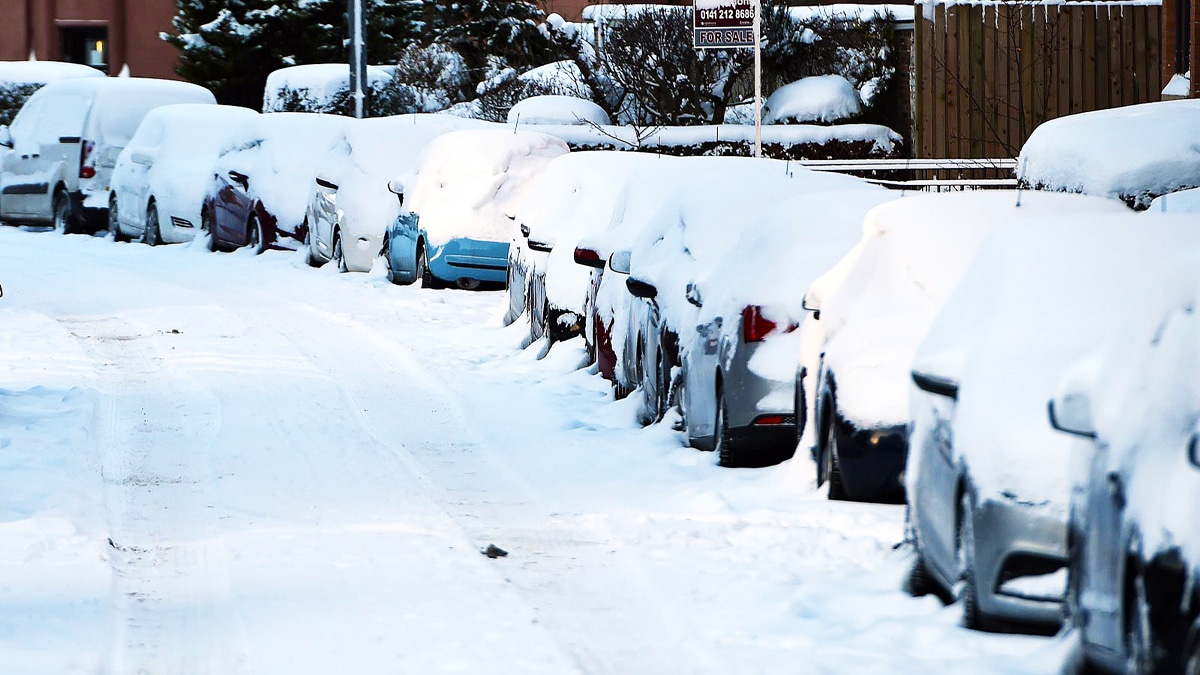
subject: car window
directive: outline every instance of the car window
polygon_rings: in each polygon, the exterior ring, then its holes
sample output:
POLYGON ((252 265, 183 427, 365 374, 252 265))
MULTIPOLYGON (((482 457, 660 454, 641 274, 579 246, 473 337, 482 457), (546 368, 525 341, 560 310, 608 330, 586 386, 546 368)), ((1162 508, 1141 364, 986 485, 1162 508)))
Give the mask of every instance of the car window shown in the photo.
POLYGON ((81 137, 84 122, 90 106, 90 98, 80 94, 64 94, 45 100, 38 112, 37 121, 33 126, 34 139, 41 144, 57 143, 60 137, 81 137))

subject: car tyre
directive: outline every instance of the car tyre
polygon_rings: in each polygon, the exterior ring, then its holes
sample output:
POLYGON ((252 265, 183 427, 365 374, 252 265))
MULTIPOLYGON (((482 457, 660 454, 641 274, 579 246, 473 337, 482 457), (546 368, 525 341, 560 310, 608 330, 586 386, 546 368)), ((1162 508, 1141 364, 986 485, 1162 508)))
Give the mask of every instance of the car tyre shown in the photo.
POLYGON ((921 597, 935 592, 937 587, 929 571, 927 562, 918 544, 915 548, 913 564, 906 581, 906 590, 914 597, 921 597))
POLYGON ((736 445, 731 436, 728 424, 728 417, 727 405, 722 387, 718 386, 717 395, 716 417, 714 425, 715 450, 718 457, 718 466, 731 468, 740 466, 736 445))
POLYGON ((208 251, 213 252, 220 250, 218 238, 215 218, 211 209, 203 209, 201 216, 201 233, 208 235, 208 241, 206 247, 208 251))
POLYGON ((253 250, 256 255, 261 254, 266 248, 266 237, 260 220, 256 215, 252 214, 248 220, 247 229, 247 246, 253 250))
POLYGON ((1200 675, 1200 620, 1191 629, 1192 639, 1191 643, 1184 652, 1180 662, 1182 666, 1182 672, 1186 675, 1200 675))
POLYGON ((108 213, 108 228, 115 242, 126 242, 130 241, 130 237, 123 233, 119 224, 119 214, 117 201, 114 197, 110 202, 108 213))
POLYGON ((1150 617, 1151 610, 1143 571, 1139 565, 1128 582, 1125 596, 1126 672, 1135 673, 1156 673, 1157 653, 1150 617))
POLYGON ((70 207, 69 198, 65 190, 60 188, 55 193, 53 201, 53 222, 54 230, 61 234, 68 234, 73 233, 74 229, 70 213, 70 207))
MULTIPOLYGON (((827 447, 824 455, 826 479, 829 485, 828 494, 828 500, 843 501, 849 499, 842 478, 838 448, 837 437, 836 409, 830 412, 827 434, 827 447)), ((830 408, 834 407, 831 401, 830 408)))
POLYGON ((956 557, 958 564, 957 600, 962 603, 963 625, 967 628, 977 630, 983 629, 983 619, 978 606, 978 588, 975 576, 975 564, 974 560, 975 544, 974 511, 973 500, 968 492, 964 492, 960 499, 959 520, 956 539, 956 557))
POLYGON ((424 242, 419 242, 417 250, 417 276, 421 281, 421 287, 431 289, 442 288, 439 280, 435 278, 429 268, 427 254, 425 249, 424 242))
POLYGON ((147 208, 146 219, 143 235, 143 242, 150 246, 156 246, 162 243, 159 231, 159 223, 156 203, 152 201, 147 208))
POLYGON ((342 237, 340 231, 335 231, 333 237, 333 241, 332 260, 336 265, 339 273, 343 273, 348 271, 344 255, 342 237))
POLYGON ((391 237, 389 233, 385 233, 383 239, 383 243, 381 251, 381 255, 385 262, 388 281, 394 284, 400 284, 401 282, 396 270, 394 269, 390 253, 390 241, 391 237))

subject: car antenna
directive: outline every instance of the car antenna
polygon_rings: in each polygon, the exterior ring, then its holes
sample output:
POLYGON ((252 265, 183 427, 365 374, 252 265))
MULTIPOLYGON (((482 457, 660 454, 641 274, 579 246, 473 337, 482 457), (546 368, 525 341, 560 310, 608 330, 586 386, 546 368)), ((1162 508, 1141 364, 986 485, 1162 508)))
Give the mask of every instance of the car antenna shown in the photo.
POLYGON ((520 113, 518 113, 515 118, 514 123, 514 134, 516 134, 519 124, 520 113))

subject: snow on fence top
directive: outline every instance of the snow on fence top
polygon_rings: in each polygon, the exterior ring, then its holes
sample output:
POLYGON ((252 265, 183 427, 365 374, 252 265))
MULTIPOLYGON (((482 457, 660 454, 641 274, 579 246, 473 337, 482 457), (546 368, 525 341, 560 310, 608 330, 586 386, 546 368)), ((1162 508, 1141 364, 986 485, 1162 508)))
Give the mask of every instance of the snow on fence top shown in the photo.
MULTIPOLYGON (((790 7, 789 12, 793 18, 799 21, 810 20, 814 17, 869 20, 890 15, 897 21, 912 21, 914 17, 914 5, 889 4, 871 5, 863 4, 839 3, 837 4, 790 7)), ((686 5, 630 4, 603 4, 586 6, 583 10, 583 21, 599 23, 611 20, 621 20, 645 11, 689 11, 691 7, 686 5)))
MULTIPOLYGON (((1104 1, 1072 0, 1022 0, 1019 4, 1023 6, 1056 6, 1067 5, 1073 7, 1102 6, 1106 7, 1121 6, 1158 6, 1162 5, 1162 0, 1118 0, 1110 2, 1104 1)), ((1013 5, 1012 1, 1006 0, 914 0, 914 4, 927 7, 932 6, 954 6, 958 5, 985 6, 1013 5)))

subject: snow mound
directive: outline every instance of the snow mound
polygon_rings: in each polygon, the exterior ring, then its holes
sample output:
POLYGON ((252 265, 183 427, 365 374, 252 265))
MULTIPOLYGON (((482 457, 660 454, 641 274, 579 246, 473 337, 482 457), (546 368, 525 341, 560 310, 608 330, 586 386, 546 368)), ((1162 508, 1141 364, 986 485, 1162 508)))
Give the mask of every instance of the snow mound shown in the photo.
POLYGON ((511 108, 507 118, 509 124, 527 123, 525 124, 580 125, 594 124, 599 125, 607 125, 611 123, 608 115, 600 106, 590 101, 572 96, 547 95, 531 97, 520 101, 511 108))
POLYGON ((764 106, 763 123, 770 124, 821 122, 830 123, 855 116, 861 112, 863 102, 853 84, 839 74, 805 78, 780 87, 767 100, 764 106))
POLYGON ((581 98, 590 98, 592 94, 590 87, 586 84, 582 73, 575 61, 563 60, 536 67, 519 75, 518 79, 524 82, 540 84, 549 90, 581 98))
POLYGON ((1018 162, 1018 179, 1036 188, 1057 191, 1076 192, 1124 200, 1143 209, 1157 196, 1182 189, 1200 186, 1200 100, 1180 100, 1149 103, 1071 115, 1046 122, 1034 130, 1022 149, 1018 162))

